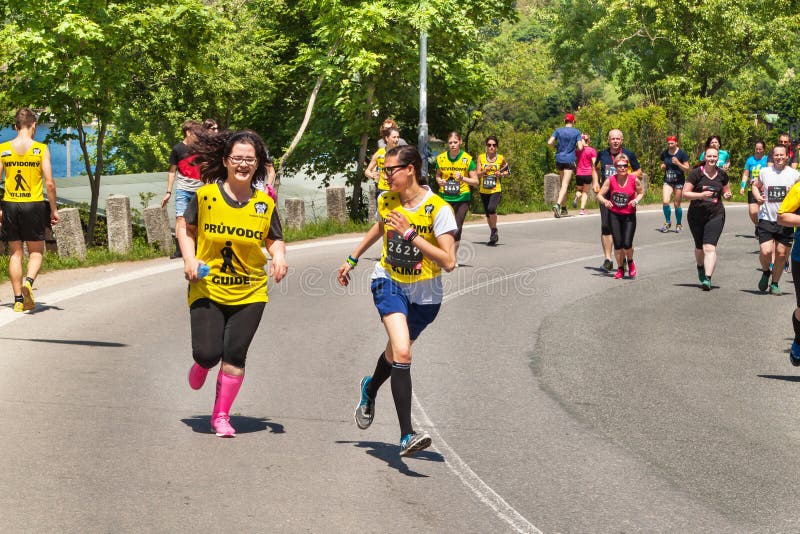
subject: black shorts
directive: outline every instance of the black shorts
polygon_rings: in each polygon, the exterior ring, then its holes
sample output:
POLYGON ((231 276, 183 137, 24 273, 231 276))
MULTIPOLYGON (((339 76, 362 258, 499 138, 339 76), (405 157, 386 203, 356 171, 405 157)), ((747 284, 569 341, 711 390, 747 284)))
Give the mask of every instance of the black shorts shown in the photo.
POLYGON ((33 242, 45 240, 45 229, 49 226, 50 214, 50 208, 48 202, 8 202, 4 201, 0 203, 3 213, 3 232, 5 241, 28 241, 33 242))
POLYGON ((723 211, 711 217, 707 216, 704 210, 692 210, 690 206, 687 218, 694 241, 696 249, 702 249, 704 244, 708 244, 716 246, 724 228, 725 218, 725 212, 723 211))
POLYGON ((482 193, 480 194, 485 214, 488 215, 496 214, 498 206, 502 196, 502 192, 495 192, 497 193, 486 194, 482 193))
POLYGON ((590 185, 592 182, 592 176, 590 175, 576 175, 576 185, 581 186, 586 185, 590 185))
POLYGON ((609 216, 612 233, 612 237, 615 249, 620 250, 633 249, 633 240, 636 229, 636 213, 626 214, 620 214, 609 210, 609 216))
POLYGON ((599 206, 601 225, 601 235, 605 236, 608 235, 612 235, 610 220, 610 210, 601 203, 599 206))
POLYGON ((760 219, 757 226, 758 228, 757 236, 760 244, 774 240, 788 247, 791 247, 794 237, 794 229, 791 227, 785 227, 780 225, 776 222, 760 219))
POLYGON ((675 182, 664 182, 664 184, 663 185, 672 187, 675 190, 681 190, 684 188, 685 182, 685 178, 684 180, 680 180, 675 182))
POLYGON ((574 163, 564 163, 556 162, 556 169, 560 171, 563 170, 570 170, 574 171, 576 168, 576 164, 574 163))
POLYGON ((757 202, 752 192, 752 190, 748 190, 747 192, 748 204, 757 204, 757 202))

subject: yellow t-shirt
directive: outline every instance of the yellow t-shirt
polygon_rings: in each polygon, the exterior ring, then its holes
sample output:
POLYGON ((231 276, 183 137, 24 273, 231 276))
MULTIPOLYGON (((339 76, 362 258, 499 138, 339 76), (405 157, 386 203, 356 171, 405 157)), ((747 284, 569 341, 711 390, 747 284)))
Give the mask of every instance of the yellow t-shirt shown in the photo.
MULTIPOLYGON (((470 170, 474 170, 476 166, 472 158, 468 153, 461 151, 454 162, 449 157, 449 153, 445 150, 437 156, 437 166, 441 173, 442 179, 446 182, 451 179, 452 175, 458 171, 462 177, 468 176, 470 170)), ((469 201, 471 196, 470 191, 470 186, 465 182, 461 180, 459 189, 456 194, 448 194, 446 185, 440 188, 439 194, 446 200, 452 202, 469 201)))
POLYGON ((5 175, 5 194, 3 198, 4 202, 36 202, 44 200, 43 191, 43 179, 42 164, 47 148, 45 144, 34 141, 31 146, 25 154, 19 155, 13 150, 11 141, 0 144, 0 160, 3 164, 5 175))
POLYGON ((495 176, 499 170, 503 168, 505 162, 504 157, 498 153, 494 162, 489 162, 485 153, 481 153, 478 158, 479 164, 479 169, 485 170, 487 174, 480 182, 479 192, 483 194, 488 194, 497 193, 502 191, 501 183, 501 179, 499 176, 495 176), (496 184, 494 188, 484 187, 492 182, 491 176, 496 184))
POLYGON ((452 209, 441 197, 434 195, 429 195, 416 210, 412 211, 403 207, 398 193, 388 192, 379 197, 378 208, 380 217, 384 224, 383 249, 381 259, 381 265, 389 274, 393 280, 403 283, 411 283, 440 276, 441 270, 438 264, 424 256, 417 248, 403 238, 404 237, 386 223, 389 212, 396 210, 404 214, 417 233, 428 242, 438 246, 438 242, 434 232, 434 220, 441 209, 452 209))
POLYGON ((198 213, 197 218, 197 244, 196 257, 206 263, 211 271, 207 276, 189 285, 189 305, 199 298, 207 298, 221 304, 245 304, 268 301, 267 288, 267 274, 264 268, 268 260, 261 247, 268 235, 275 203, 266 193, 256 189, 248 203, 241 207, 230 206, 222 196, 219 185, 215 183, 202 186, 197 192, 198 213))
POLYGON ((377 189, 380 191, 388 191, 390 188, 385 176, 383 168, 384 168, 384 164, 386 152, 386 148, 380 147, 376 152, 376 166, 379 173, 379 178, 377 184, 377 189))

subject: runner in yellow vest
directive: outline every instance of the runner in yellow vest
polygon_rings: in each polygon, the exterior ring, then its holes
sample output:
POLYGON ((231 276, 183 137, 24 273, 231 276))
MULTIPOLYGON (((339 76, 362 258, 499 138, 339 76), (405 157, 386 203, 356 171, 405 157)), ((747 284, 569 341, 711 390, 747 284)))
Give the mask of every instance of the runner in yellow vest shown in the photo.
POLYGON ((45 230, 48 225, 56 225, 59 221, 56 202, 56 189, 52 174, 50 155, 47 145, 34 141, 36 125, 36 115, 29 108, 20 108, 15 116, 16 139, 0 144, 0 177, 4 176, 4 194, 0 208, 0 222, 2 222, 9 248, 9 276, 14 294, 13 311, 20 312, 34 309, 33 285, 42 263, 45 246, 45 230), (24 281, 22 275, 24 243, 27 244, 29 257, 24 281), (43 187, 47 192, 48 211, 44 204, 43 187))
POLYGON ((380 261, 375 264, 371 285, 373 299, 389 338, 384 352, 380 355, 373 375, 362 378, 355 417, 358 428, 367 429, 373 421, 376 396, 381 385, 389 378, 400 427, 400 457, 410 456, 431 445, 431 437, 426 431, 414 431, 411 420, 412 385, 410 372, 412 344, 438 314, 443 297, 442 270, 451 271, 455 266, 455 250, 453 233, 457 230, 454 215, 448 204, 429 189, 421 175, 422 157, 414 146, 406 145, 391 149, 386 156, 384 170, 391 190, 380 195, 378 202, 379 219, 338 270, 337 279, 343 287, 349 284, 351 270, 355 268, 360 258, 377 240, 382 240, 383 248, 380 261))
POLYGON ((455 214, 458 229, 455 235, 456 249, 457 254, 460 241, 463 224, 469 208, 471 197, 470 186, 478 187, 477 165, 472 157, 461 149, 462 141, 461 135, 454 131, 449 133, 447 140, 448 150, 439 154, 437 160, 436 180, 439 187, 439 195, 450 204, 455 214))
POLYGON ((375 181, 377 185, 376 196, 385 191, 389 191, 389 187, 383 172, 384 161, 386 152, 398 145, 400 134, 398 128, 390 127, 384 131, 383 139, 386 147, 379 147, 373 155, 369 164, 364 174, 369 178, 375 181))
POLYGON ((486 152, 479 155, 477 167, 477 173, 480 183, 479 191, 488 225, 490 229, 490 236, 488 244, 492 246, 498 242, 497 221, 497 210, 502 194, 501 178, 507 177, 510 173, 509 166, 503 155, 498 154, 498 140, 496 136, 492 135, 486 139, 486 152))
POLYGON ((268 178, 268 152, 262 139, 254 131, 246 131, 216 133, 200 131, 193 149, 203 170, 203 180, 208 183, 200 188, 184 212, 184 224, 176 229, 184 263, 184 273, 190 284, 188 298, 194 363, 189 370, 189 384, 192 389, 201 389, 209 370, 221 362, 217 379, 216 396, 210 424, 218 437, 234 437, 236 432, 230 423, 230 410, 244 379, 246 357, 250 343, 258 327, 267 301, 267 273, 263 270, 268 261, 261 248, 264 244, 272 259, 269 265, 269 276, 279 283, 288 271, 281 226, 274 200, 267 193, 256 188, 255 184, 268 178))

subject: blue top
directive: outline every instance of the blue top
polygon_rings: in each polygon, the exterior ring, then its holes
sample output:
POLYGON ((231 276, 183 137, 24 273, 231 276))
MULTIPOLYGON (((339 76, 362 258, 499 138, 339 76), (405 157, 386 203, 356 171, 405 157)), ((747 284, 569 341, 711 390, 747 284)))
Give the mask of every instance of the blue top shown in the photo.
POLYGON ((577 129, 573 127, 560 127, 553 132, 552 137, 556 139, 557 149, 555 159, 556 163, 572 164, 576 164, 576 146, 581 137, 581 132, 577 129))
MULTIPOLYGON (((718 152, 718 158, 717 167, 721 168, 729 161, 730 157, 728 152, 720 149, 718 152)), ((704 162, 705 154, 704 150, 699 157, 699 162, 704 162)))
POLYGON ((753 156, 748 157, 745 164, 745 168, 749 173, 750 179, 753 180, 757 178, 759 173, 757 172, 752 172, 755 170, 759 170, 766 167, 768 163, 768 157, 766 154, 759 159, 758 160, 753 156))

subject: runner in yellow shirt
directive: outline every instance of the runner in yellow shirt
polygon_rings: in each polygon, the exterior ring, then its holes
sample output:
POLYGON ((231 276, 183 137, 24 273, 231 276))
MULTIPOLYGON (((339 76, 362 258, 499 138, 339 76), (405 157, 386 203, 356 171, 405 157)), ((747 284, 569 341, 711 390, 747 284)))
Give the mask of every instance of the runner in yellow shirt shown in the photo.
POLYGON ((471 194, 470 186, 478 187, 477 165, 470 155, 461 149, 462 141, 461 135, 454 131, 449 133, 447 138, 448 150, 439 154, 437 158, 437 168, 435 176, 439 189, 439 195, 450 204, 454 211, 457 225, 457 231, 455 235, 456 255, 458 251, 463 224, 469 209, 471 194))
POLYGON ((499 239, 497 229, 497 208, 501 199, 502 193, 501 178, 509 176, 510 172, 508 163, 502 154, 498 154, 498 140, 496 136, 492 135, 486 139, 486 152, 479 155, 477 167, 477 173, 480 183, 479 191, 490 232, 489 245, 496 245, 499 239))

